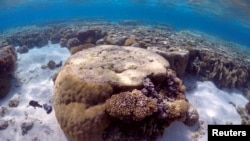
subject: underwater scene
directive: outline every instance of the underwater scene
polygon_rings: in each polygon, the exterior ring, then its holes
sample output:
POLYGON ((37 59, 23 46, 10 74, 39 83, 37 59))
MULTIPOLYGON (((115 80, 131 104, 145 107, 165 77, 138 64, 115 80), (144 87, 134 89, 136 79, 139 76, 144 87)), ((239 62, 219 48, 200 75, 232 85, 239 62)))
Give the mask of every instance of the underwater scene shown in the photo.
POLYGON ((208 141, 208 125, 249 125, 250 130, 250 0, 245 0, 0 0, 0 141, 7 141, 208 141))

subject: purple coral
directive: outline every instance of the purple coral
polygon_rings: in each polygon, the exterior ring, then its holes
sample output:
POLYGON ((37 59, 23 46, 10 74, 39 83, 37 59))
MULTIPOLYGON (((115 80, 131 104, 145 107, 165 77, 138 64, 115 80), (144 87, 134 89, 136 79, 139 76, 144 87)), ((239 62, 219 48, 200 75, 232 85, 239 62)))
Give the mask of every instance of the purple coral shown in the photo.
POLYGON ((143 94, 149 97, 155 98, 159 98, 159 94, 156 90, 155 86, 151 80, 149 79, 151 78, 146 78, 143 80, 143 84, 144 88, 141 90, 143 94))
POLYGON ((184 85, 182 84, 182 80, 178 78, 176 74, 173 70, 169 69, 167 71, 167 76, 164 81, 161 85, 160 87, 164 92, 163 94, 167 96, 167 98, 172 98, 176 99, 180 98, 184 98, 184 94, 186 89, 184 85))
POLYGON ((168 68, 166 77, 164 81, 160 84, 156 86, 151 80, 150 78, 145 78, 142 83, 143 87, 141 90, 134 90, 131 92, 122 92, 118 94, 114 95, 106 101, 106 112, 112 117, 114 117, 117 122, 116 124, 110 126, 105 132, 104 141, 120 139, 142 140, 155 140, 157 136, 162 134, 165 127, 169 126, 174 120, 183 120, 184 124, 190 126, 195 124, 199 117, 197 111, 189 106, 191 105, 186 101, 184 94, 185 88, 180 79, 176 75, 174 71, 168 68))

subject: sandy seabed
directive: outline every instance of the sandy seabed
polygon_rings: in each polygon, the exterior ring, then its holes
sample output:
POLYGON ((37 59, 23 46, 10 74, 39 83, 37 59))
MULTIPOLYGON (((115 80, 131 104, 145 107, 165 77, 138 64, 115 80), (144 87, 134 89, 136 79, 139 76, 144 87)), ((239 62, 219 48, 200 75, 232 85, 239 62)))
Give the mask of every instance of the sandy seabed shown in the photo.
MULTIPOLYGON (((41 66, 47 64, 50 59, 58 63, 61 61, 65 62, 65 60, 71 55, 67 48, 63 48, 58 44, 50 44, 50 43, 43 47, 30 49, 28 53, 22 54, 18 54, 17 67, 13 79, 12 87, 7 97, 1 100, 0 101, 1 107, 7 109, 3 117, 0 117, 0 119, 8 121, 9 125, 5 130, 0 130, 0 134, 1 140, 6 141, 66 141, 68 140, 61 129, 56 119, 54 111, 49 114, 42 108, 35 108, 31 106, 28 106, 30 100, 35 100, 42 104, 46 104, 53 105, 53 85, 52 77, 60 68, 52 70, 48 68, 42 70, 41 66), (25 122, 33 122, 33 127, 24 134, 22 132, 21 124, 25 122), (8 103, 11 100, 18 100, 19 104, 18 107, 9 108, 8 103)), ((200 124, 197 124, 192 127, 188 127, 179 121, 172 124, 166 129, 163 137, 159 138, 159 141, 207 141, 207 124, 226 124, 230 123, 235 124, 241 124, 241 119, 235 108, 231 103, 243 107, 248 102, 247 99, 242 96, 240 91, 234 90, 231 91, 218 89, 212 82, 208 81, 201 82, 196 80, 190 76, 187 76, 184 80, 185 85, 193 88, 187 91, 186 96, 189 101, 198 111, 200 118, 200 124)))

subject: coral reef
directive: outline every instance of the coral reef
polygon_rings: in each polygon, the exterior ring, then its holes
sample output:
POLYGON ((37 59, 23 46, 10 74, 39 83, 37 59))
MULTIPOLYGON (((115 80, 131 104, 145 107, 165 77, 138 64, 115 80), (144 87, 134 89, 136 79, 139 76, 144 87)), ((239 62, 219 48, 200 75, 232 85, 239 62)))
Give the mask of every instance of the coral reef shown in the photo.
POLYGON ((50 39, 50 35, 51 35, 56 32, 54 28, 50 28, 48 27, 46 28, 42 28, 40 29, 36 28, 32 28, 24 30, 25 29, 18 31, 20 32, 15 33, 6 39, 9 44, 18 45, 18 46, 22 46, 26 45, 29 48, 36 47, 34 46, 41 47, 47 44, 48 44, 48 40, 50 39))
POLYGON ((59 72, 55 80, 54 93, 54 106, 56 117, 62 129, 69 137, 75 141, 81 140, 140 140, 145 139, 154 140, 163 133, 165 127, 177 120, 188 122, 195 119, 190 116, 188 117, 191 105, 185 100, 185 88, 180 79, 176 76, 175 72, 169 69, 169 64, 164 58, 157 54, 140 48, 115 46, 109 45, 103 45, 83 50, 69 57, 65 64, 59 72))
POLYGON ((124 43, 124 46, 131 46, 136 43, 137 43, 135 39, 133 38, 127 38, 124 43))
POLYGON ((110 116, 118 118, 122 120, 133 120, 138 121, 143 119, 153 114, 157 109, 157 100, 155 99, 150 98, 144 95, 141 91, 137 90, 133 90, 130 94, 130 92, 123 92, 119 94, 114 95, 109 99, 106 102, 106 110, 110 116))
POLYGON ((5 130, 9 125, 8 121, 4 120, 0 120, 0 131, 3 130, 5 130))
POLYGON ((78 38, 70 38, 67 42, 67 47, 69 48, 74 47, 80 45, 80 42, 78 38))
POLYGON ((54 44, 59 43, 62 37, 63 36, 57 33, 56 33, 52 35, 51 34, 50 39, 51 43, 54 44))
POLYGON ((10 45, 7 46, 2 48, 0 48, 0 73, 3 72, 13 72, 15 69, 15 62, 17 57, 14 46, 10 45))
POLYGON ((82 30, 78 31, 77 36, 77 37, 80 41, 82 44, 87 43, 97 44, 96 43, 96 41, 102 38, 107 35, 107 33, 97 29, 92 29, 90 30, 82 30))
POLYGON ((76 46, 70 48, 71 55, 72 55, 84 49, 90 48, 96 46, 94 44, 90 43, 85 43, 87 44, 83 44, 76 46))
POLYGON ((7 73, 0 73, 0 98, 2 98, 7 95, 10 89, 11 85, 11 78, 9 74, 7 73))
POLYGON ((247 111, 249 115, 250 113, 250 102, 248 102, 245 106, 245 107, 247 111))
MULTIPOLYGON (((180 80, 177 83, 170 79, 169 78, 176 76, 172 70, 168 69, 171 75, 167 75, 166 79, 163 83, 156 87, 153 82, 149 78, 145 78, 143 82, 143 88, 140 90, 136 90, 136 89, 131 92, 123 92, 114 95, 106 101, 106 110, 109 115, 116 119, 112 123, 105 131, 103 139, 108 141, 117 140, 156 140, 159 136, 163 134, 164 129, 170 125, 173 121, 178 120, 189 126, 193 126, 198 121, 199 117, 198 113, 185 99, 185 97, 181 96, 169 97, 169 94, 162 92, 160 85, 164 85, 164 87, 171 87, 175 82, 175 86, 182 87, 182 84, 180 80), (166 82, 170 83, 171 80, 171 85, 167 84, 166 82)), ((184 90, 174 93, 177 95, 184 95, 184 90)))
POLYGON ((250 118, 249 111, 248 110, 250 109, 247 109, 249 104, 250 103, 246 104, 245 108, 237 106, 238 107, 235 106, 237 113, 240 115, 241 119, 241 124, 244 125, 250 125, 250 118))
POLYGON ((178 77, 183 78, 184 74, 185 74, 186 70, 189 60, 189 51, 184 49, 179 48, 181 47, 176 47, 166 48, 168 49, 161 47, 156 47, 152 46, 154 47, 148 47, 147 49, 155 52, 159 54, 168 60, 170 64, 171 68, 171 69, 175 70, 178 77))
POLYGON ((12 45, 8 45, 8 46, 0 48, 0 98, 1 98, 7 95, 10 89, 10 85, 11 83, 10 78, 11 80, 11 75, 14 71, 16 66, 15 64, 17 56, 16 55, 15 49, 12 45))
POLYGON ((29 50, 29 48, 25 45, 22 46, 17 49, 17 52, 22 53, 27 53, 29 50))
POLYGON ((233 58, 230 58, 224 54, 219 53, 214 51, 210 49, 190 49, 190 59, 188 67, 188 72, 195 75, 200 77, 204 80, 211 80, 215 82, 219 87, 227 87, 231 88, 240 87, 246 87, 247 85, 248 80, 249 76, 248 70, 249 68, 245 66, 245 63, 240 60, 233 60, 233 58))

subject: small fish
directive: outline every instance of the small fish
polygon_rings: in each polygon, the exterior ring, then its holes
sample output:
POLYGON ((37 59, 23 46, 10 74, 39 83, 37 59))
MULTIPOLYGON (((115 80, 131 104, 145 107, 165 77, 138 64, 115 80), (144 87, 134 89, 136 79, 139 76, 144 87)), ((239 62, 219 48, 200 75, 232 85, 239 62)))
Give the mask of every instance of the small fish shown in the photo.
POLYGON ((35 109, 37 107, 42 108, 42 105, 39 104, 38 101, 31 100, 29 103, 29 105, 34 107, 35 109))

